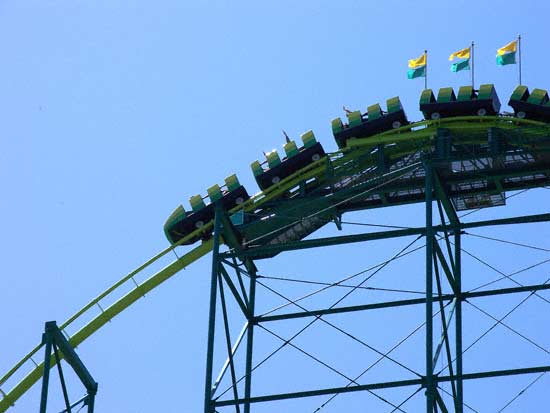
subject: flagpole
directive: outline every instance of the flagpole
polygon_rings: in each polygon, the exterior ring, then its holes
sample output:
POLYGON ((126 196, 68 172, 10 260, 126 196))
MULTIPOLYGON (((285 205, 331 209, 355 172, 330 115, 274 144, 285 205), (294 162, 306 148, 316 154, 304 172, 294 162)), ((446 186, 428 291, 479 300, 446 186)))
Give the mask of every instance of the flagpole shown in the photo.
POLYGON ((425 62, 426 60, 425 69, 425 89, 427 89, 427 79, 428 67, 428 63, 427 50, 424 51, 425 55, 425 62))
POLYGON ((471 45, 471 64, 472 62, 471 69, 471 74, 472 88, 475 89, 474 82, 474 43, 472 40, 471 45))
POLYGON ((518 35, 518 41, 519 63, 518 67, 519 71, 519 85, 522 85, 522 78, 521 53, 521 35, 518 35))

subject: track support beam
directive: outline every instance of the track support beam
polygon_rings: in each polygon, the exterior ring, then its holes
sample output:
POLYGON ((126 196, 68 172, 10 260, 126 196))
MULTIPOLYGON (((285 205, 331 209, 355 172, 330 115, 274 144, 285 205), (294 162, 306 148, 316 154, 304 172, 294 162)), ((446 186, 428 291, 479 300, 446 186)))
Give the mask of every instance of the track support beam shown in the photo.
POLYGON ((206 364, 205 384, 204 397, 204 413, 214 413, 214 407, 212 404, 212 386, 214 347, 215 330, 216 320, 217 288, 219 269, 220 264, 219 260, 220 240, 221 222, 223 211, 220 204, 216 204, 213 237, 212 264, 211 275, 210 298, 209 317, 206 364))
POLYGON ((71 409, 81 403, 88 406, 87 413, 94 413, 95 397, 97 391, 98 385, 93 378, 75 351, 54 321, 45 322, 45 332, 43 333, 42 342, 45 348, 45 356, 43 368, 43 374, 41 394, 40 413, 46 413, 49 384, 49 376, 51 367, 56 363, 59 375, 66 407, 65 412, 71 413, 71 409), (61 351, 65 360, 71 367, 87 390, 87 395, 76 403, 71 406, 69 400, 61 364, 61 357, 58 351, 61 351), (52 359, 52 348, 55 359, 55 363, 52 359))
POLYGON ((433 193, 433 171, 431 163, 425 163, 425 212, 426 216, 425 221, 426 251, 426 304, 425 308, 426 337, 425 351, 426 375, 425 385, 426 391, 426 413, 433 413, 435 406, 435 390, 433 369, 433 266, 432 262, 434 253, 433 207, 432 209, 433 193))

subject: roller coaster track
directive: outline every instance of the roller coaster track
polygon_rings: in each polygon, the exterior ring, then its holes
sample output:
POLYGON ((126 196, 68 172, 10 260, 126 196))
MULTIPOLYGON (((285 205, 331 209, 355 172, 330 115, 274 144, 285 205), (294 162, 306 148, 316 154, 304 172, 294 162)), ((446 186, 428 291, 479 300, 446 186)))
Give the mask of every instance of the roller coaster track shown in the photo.
MULTIPOLYGON (((449 196, 458 199, 478 194, 494 194, 506 191, 550 185, 550 124, 504 116, 458 117, 412 123, 406 126, 363 139, 351 139, 345 148, 312 163, 227 212, 231 214, 239 212, 264 217, 244 230, 245 236, 241 247, 274 245, 301 239, 345 212, 423 201, 421 165, 427 159, 447 165, 451 177, 447 179, 449 196), (460 146, 476 148, 476 153, 465 152, 459 157, 438 160, 436 152, 437 138, 442 130, 450 131, 453 135, 461 137, 460 146), (493 154, 487 146, 487 136, 495 131, 506 137, 506 149, 493 154), (455 169, 466 163, 471 166, 478 162, 491 164, 487 167, 455 169), (388 163, 381 169, 379 151, 384 153, 388 163), (282 198, 286 201, 278 204, 270 202, 282 198), (486 185, 478 185, 481 179, 486 185)), ((206 235, 213 225, 211 221, 153 257, 92 300, 60 326, 73 347, 77 347, 108 322, 147 293, 212 250, 213 242, 206 235), (204 241, 141 283, 136 282, 135 277, 140 274, 188 240, 202 234, 204 241), (83 324, 81 328, 71 336, 65 331, 83 324), (104 310, 101 306, 101 301, 115 302, 104 310)), ((0 412, 5 412, 42 377, 43 365, 34 360, 44 348, 41 344, 33 349, 0 378, 0 412), (12 383, 21 376, 19 383, 12 383)))

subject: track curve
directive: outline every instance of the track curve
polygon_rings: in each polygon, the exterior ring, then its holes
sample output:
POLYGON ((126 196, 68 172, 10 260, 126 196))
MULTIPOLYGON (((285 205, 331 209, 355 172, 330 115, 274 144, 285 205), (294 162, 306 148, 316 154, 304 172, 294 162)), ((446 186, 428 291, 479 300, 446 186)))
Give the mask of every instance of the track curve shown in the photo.
MULTIPOLYGON (((550 150, 550 124, 507 116, 490 116, 478 117, 468 116, 417 122, 363 139, 351 139, 346 148, 332 153, 300 170, 267 189, 257 194, 244 203, 232 209, 230 213, 239 211, 254 212, 270 201, 291 190, 301 183, 317 177, 321 182, 328 181, 336 169, 346 170, 347 176, 354 173, 349 165, 362 156, 368 155, 373 149, 386 144, 389 153, 395 159, 416 153, 433 150, 437 129, 443 127, 453 130, 464 135, 467 143, 480 143, 484 139, 477 136, 477 132, 486 130, 493 127, 517 132, 520 137, 514 145, 533 151, 543 153, 548 157, 550 150)), ((177 243, 163 250, 135 270, 129 273, 91 301, 59 327, 62 331, 79 321, 92 309, 97 306, 102 311, 68 339, 72 346, 76 347, 86 340, 110 320, 130 306, 146 293, 154 289, 181 270, 212 251, 212 240, 206 240, 140 284, 135 281, 134 277, 189 239, 199 236, 212 228, 213 224, 211 220, 201 228, 183 238, 177 243), (134 284, 131 291, 119 298, 110 306, 103 310, 100 304, 101 300, 113 296, 132 280, 134 284)), ((0 378, 0 393, 3 397, 0 401, 0 413, 5 412, 42 377, 43 364, 36 363, 33 358, 44 346, 38 345, 33 349, 0 378), (13 380, 15 375, 25 376, 7 392, 1 390, 2 386, 13 380), (34 363, 30 371, 26 373, 30 363, 34 363)), ((546 163, 545 170, 550 168, 546 163)))

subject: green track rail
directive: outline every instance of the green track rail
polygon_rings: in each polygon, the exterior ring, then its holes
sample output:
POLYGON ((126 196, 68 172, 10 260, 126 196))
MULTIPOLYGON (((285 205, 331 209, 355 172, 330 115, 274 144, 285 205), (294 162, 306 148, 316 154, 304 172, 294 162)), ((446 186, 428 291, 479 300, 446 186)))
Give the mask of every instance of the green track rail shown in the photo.
MULTIPOLYGON (((334 170, 345 170, 358 159, 367 154, 380 145, 391 145, 390 155, 395 158, 425 150, 432 147, 438 128, 446 128, 464 136, 470 142, 482 141, 483 137, 476 137, 477 133, 492 127, 513 131, 521 130, 521 140, 514 144, 530 149, 534 147, 547 153, 550 149, 550 125, 545 123, 503 116, 459 117, 419 122, 363 139, 349 139, 347 147, 311 164, 264 191, 257 194, 241 205, 228 212, 233 213, 242 209, 246 212, 253 212, 259 209, 265 204, 296 188, 301 183, 316 177, 319 181, 327 180, 334 170)), ((83 324, 84 320, 88 319, 92 310, 98 313, 74 334, 68 338, 71 345, 76 348, 109 321, 126 309, 140 298, 180 271, 209 253, 212 249, 212 240, 206 240, 140 284, 133 278, 142 273, 167 254, 188 240, 212 229, 213 222, 209 222, 199 229, 188 235, 177 243, 163 250, 135 270, 126 275, 112 286, 92 300, 59 327, 64 333, 69 327, 83 324), (101 301, 109 298, 115 302, 104 310, 101 306, 101 301), (130 291, 123 295, 122 290, 127 291, 128 285, 132 286, 130 291)), ((37 345, 0 379, 0 413, 7 410, 42 377, 43 365, 34 361, 34 356, 38 356, 44 346, 37 345), (2 388, 12 383, 16 377, 24 377, 7 392, 2 388)))

